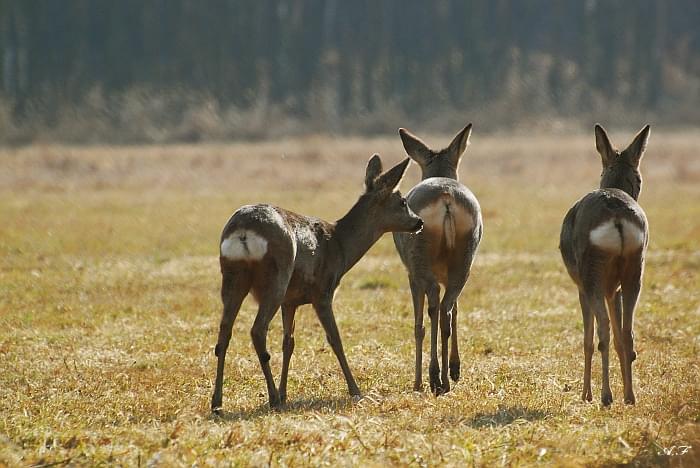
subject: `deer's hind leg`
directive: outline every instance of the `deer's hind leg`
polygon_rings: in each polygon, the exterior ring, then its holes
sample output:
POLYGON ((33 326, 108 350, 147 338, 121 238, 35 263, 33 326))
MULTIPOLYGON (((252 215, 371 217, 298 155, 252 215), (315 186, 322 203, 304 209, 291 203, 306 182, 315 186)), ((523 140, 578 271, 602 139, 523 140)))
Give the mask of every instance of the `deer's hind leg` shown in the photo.
POLYGON ((643 260, 638 260, 632 265, 628 266, 627 271, 625 271, 622 283, 623 313, 622 322, 622 342, 623 346, 625 371, 623 374, 624 379, 624 402, 627 404, 635 404, 636 401, 633 389, 632 370, 632 363, 636 358, 636 352, 634 349, 634 340, 633 325, 635 308, 640 294, 643 269, 643 260))
POLYGON ((450 378, 455 382, 459 381, 460 373, 460 361, 458 345, 457 320, 458 312, 458 301, 456 300, 452 309, 451 324, 451 338, 450 342, 451 346, 450 350, 449 361, 450 378))
POLYGON ((457 382, 460 375, 460 358, 459 354, 457 325, 458 307, 458 299, 469 278, 471 268, 478 245, 478 241, 470 243, 466 251, 467 254, 465 259, 457 264, 457 266, 451 274, 451 283, 456 293, 451 315, 451 331, 449 363, 450 376, 453 381, 457 382))
POLYGON ((594 320, 593 314, 588 304, 584 293, 580 290, 579 295, 579 299, 582 312, 583 326, 584 334, 583 339, 584 361, 584 370, 583 383, 582 400, 590 402, 592 401, 591 378, 592 355, 594 350, 593 346, 594 320))
POLYGON ((223 305, 223 311, 217 343, 215 347, 215 354, 217 358, 217 370, 214 391, 212 397, 211 406, 212 412, 218 412, 222 405, 222 398, 223 378, 226 352, 231 338, 232 328, 243 301, 251 288, 251 274, 246 265, 242 264, 237 267, 222 267, 222 281, 221 294, 223 305))
POLYGON ((441 380, 440 393, 445 393, 450 391, 450 383, 448 377, 448 355, 449 341, 451 333, 452 315, 456 300, 454 293, 447 289, 444 294, 440 307, 440 315, 441 353, 441 380))
POLYGON ((626 371, 625 362, 624 347, 622 341, 622 332, 621 328, 622 324, 622 294, 619 289, 606 298, 607 305, 609 313, 610 322, 613 333, 613 340, 616 352, 618 356, 624 384, 626 371))
POLYGON ((471 257, 465 262, 460 262, 450 268, 448 276, 449 277, 440 306, 440 322, 442 346, 442 391, 447 393, 450 389, 450 384, 448 378, 448 348, 450 345, 450 337, 452 346, 449 357, 449 362, 450 370, 454 381, 459 374, 459 368, 460 364, 456 341, 456 323, 457 301, 469 276, 469 272, 471 265, 471 257))
POLYGON ((414 325, 415 347, 415 370, 414 391, 421 391, 423 387, 422 380, 422 347, 425 334, 425 328, 423 324, 425 299, 426 294, 424 285, 420 282, 413 278, 409 278, 410 287, 412 296, 414 311, 414 325))
POLYGON ((598 348, 601 354, 601 371, 602 375, 601 388, 601 402, 603 406, 607 406, 611 404, 613 400, 609 382, 609 356, 610 326, 608 313, 605 303, 603 293, 593 292, 586 295, 586 300, 596 320, 599 343, 598 348))
MULTIPOLYGON (((609 258, 594 251, 587 251, 587 260, 582 267, 581 273, 583 298, 582 305, 585 303, 588 314, 593 316, 596 322, 599 342, 598 346, 601 356, 602 373, 601 386, 601 403, 605 406, 612 404, 612 394, 609 383, 609 354, 610 332, 610 322, 605 300, 607 289, 606 274, 610 273, 610 267, 609 258)), ((587 353, 592 353, 592 329, 593 319, 589 318, 591 330, 585 329, 586 336, 584 345, 587 353), (590 332, 590 343, 588 340, 590 332)), ((590 367, 587 361, 587 375, 590 375, 590 367)), ((584 328, 587 326, 584 312, 584 328)))
POLYGON ((282 304, 281 310, 282 308, 283 324, 283 330, 284 334, 283 339, 283 361, 279 389, 279 393, 281 404, 286 404, 286 394, 288 371, 291 358, 295 345, 294 335, 296 306, 282 304))
POLYGON ((254 293, 259 303, 259 309, 250 333, 254 347, 260 363, 266 382, 269 398, 270 408, 280 407, 280 397, 273 378, 269 362, 271 358, 266 345, 267 335, 270 323, 283 301, 293 268, 290 262, 281 262, 290 266, 281 269, 273 260, 263 264, 257 272, 254 287, 254 293))
POLYGON ((426 291, 428 302, 428 312, 431 322, 431 351, 429 369, 430 389, 436 395, 442 394, 442 387, 440 379, 440 367, 437 354, 438 342, 439 313, 440 311, 440 297, 439 299, 440 287, 436 281, 430 282, 426 291))

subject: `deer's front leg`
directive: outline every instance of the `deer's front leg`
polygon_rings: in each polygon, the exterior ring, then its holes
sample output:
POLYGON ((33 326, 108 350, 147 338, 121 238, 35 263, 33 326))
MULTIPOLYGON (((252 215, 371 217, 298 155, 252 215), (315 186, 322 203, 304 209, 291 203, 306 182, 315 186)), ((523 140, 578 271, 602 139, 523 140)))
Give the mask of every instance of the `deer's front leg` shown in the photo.
POLYGON ((352 374, 346 359, 341 340, 334 317, 331 301, 332 299, 332 293, 330 297, 325 298, 314 304, 314 308, 326 334, 327 340, 334 352, 339 362, 347 383, 350 395, 357 397, 361 397, 361 393, 352 374))

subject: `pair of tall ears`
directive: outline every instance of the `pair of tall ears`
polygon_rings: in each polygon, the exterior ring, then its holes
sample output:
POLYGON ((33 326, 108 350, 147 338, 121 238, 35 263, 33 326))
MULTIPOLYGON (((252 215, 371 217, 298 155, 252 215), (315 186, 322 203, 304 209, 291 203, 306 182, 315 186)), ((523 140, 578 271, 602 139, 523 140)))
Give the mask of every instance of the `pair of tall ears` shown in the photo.
POLYGON ((622 152, 617 151, 612 145, 605 129, 600 124, 596 124, 595 128, 596 148, 601 156, 604 168, 610 166, 620 157, 624 157, 633 167, 637 168, 647 145, 650 133, 650 125, 647 124, 634 138, 631 144, 622 152))
POLYGON ((382 175, 383 167, 381 159, 378 154, 374 154, 367 163, 365 182, 366 192, 387 191, 391 192, 398 186, 404 175, 410 161, 408 157, 382 175))
MULTIPOLYGON (((398 130, 405 149, 408 155, 422 166, 426 165, 437 153, 443 153, 456 164, 468 145, 473 125, 470 123, 456 135, 448 147, 440 152, 434 152, 421 140, 403 127, 398 130)), ((620 156, 626 157, 630 164, 637 168, 646 148, 650 133, 650 125, 646 125, 635 137, 630 145, 620 153, 614 149, 605 130, 600 124, 595 124, 596 147, 602 158, 604 166, 609 166, 620 156)))
MULTIPOLYGON (((456 135, 448 147, 440 152, 434 152, 420 139, 402 127, 398 130, 407 154, 422 167, 428 164, 432 158, 441 153, 452 162, 456 168, 460 158, 468 146, 473 124, 470 123, 456 135)), ((365 181, 366 191, 389 190, 393 191, 400 182, 409 163, 407 158, 382 175, 382 163, 379 155, 375 154, 368 162, 365 181)))
MULTIPOLYGON (((650 124, 640 130, 628 147, 622 153, 615 150, 611 143, 606 131, 600 124, 595 124, 596 147, 601 156, 604 166, 610 166, 620 157, 624 157, 633 167, 638 167, 647 146, 650 133, 650 124)), ((380 155, 374 154, 367 164, 365 181, 366 191, 393 190, 397 187, 404 175, 409 162, 408 157, 382 175, 383 167, 380 155)), ((422 166, 428 163, 437 153, 431 150, 424 142, 404 128, 400 128, 399 133, 406 151, 408 155, 422 166)), ((443 153, 456 164, 468 145, 473 125, 470 123, 456 135, 448 147, 439 153, 443 153)))
POLYGON ((426 165, 433 157, 439 153, 443 153, 456 165, 469 144, 469 140, 472 130, 472 124, 470 123, 459 132, 454 138, 448 147, 441 151, 437 152, 433 151, 420 139, 404 128, 399 128, 399 133, 405 149, 409 156, 422 166, 426 165))

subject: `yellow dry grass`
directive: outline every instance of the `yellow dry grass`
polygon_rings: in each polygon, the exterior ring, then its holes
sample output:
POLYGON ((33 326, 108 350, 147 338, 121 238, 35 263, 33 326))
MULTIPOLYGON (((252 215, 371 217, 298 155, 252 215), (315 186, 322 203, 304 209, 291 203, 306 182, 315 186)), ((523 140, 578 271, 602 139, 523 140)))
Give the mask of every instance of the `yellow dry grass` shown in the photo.
MULTIPOLYGON (((336 298, 337 319, 350 365, 366 397, 356 404, 349 399, 342 375, 312 311, 303 307, 297 319, 297 345, 290 376, 288 407, 279 413, 267 409, 265 386, 248 334, 256 310, 253 301, 246 302, 237 320, 227 361, 223 417, 211 417, 209 407, 215 364, 213 353, 220 311, 217 252, 219 231, 232 211, 243 203, 267 201, 304 213, 335 220, 352 204, 362 184, 365 163, 372 152, 380 152, 389 166, 404 157, 398 137, 367 139, 308 138, 256 144, 134 147, 81 147, 43 146, 0 150, 0 465, 333 465, 600 465, 617 464, 698 466, 700 449, 700 319, 700 135, 654 132, 643 165, 645 186, 640 200, 650 220, 652 238, 636 326, 638 359, 634 367, 638 405, 623 406, 618 359, 611 353, 613 407, 604 409, 599 406, 600 358, 594 357, 595 404, 581 403, 582 325, 574 286, 566 275, 557 250, 559 224, 570 204, 596 184, 599 167, 592 136, 480 137, 477 129, 461 167, 462 179, 482 201, 486 235, 460 303, 459 330, 463 375, 450 394, 439 398, 413 391, 413 317, 405 274, 388 235, 347 275, 336 298)), ((278 375, 281 361, 281 320, 274 320, 269 337, 273 371, 278 375)), ((405 190, 418 179, 415 165, 403 185, 405 190)), ((612 134, 613 141, 624 144, 632 135, 612 134)), ((434 136, 427 141, 447 144, 447 136, 434 136)))

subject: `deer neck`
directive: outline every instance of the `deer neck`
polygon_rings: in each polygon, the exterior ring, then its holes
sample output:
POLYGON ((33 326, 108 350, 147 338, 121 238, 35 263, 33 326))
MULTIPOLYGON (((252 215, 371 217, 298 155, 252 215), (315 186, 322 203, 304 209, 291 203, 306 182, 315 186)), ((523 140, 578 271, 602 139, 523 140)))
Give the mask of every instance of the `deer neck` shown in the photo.
POLYGON ((369 218, 365 199, 362 196, 355 205, 351 208, 347 214, 336 222, 332 236, 337 242, 341 266, 341 275, 345 273, 356 264, 369 249, 383 234, 369 218))
POLYGON ((616 177, 609 177, 601 179, 600 188, 602 189, 611 188, 622 190, 636 201, 638 201, 641 189, 641 177, 637 174, 630 175, 619 175, 616 177), (636 183, 632 182, 636 180, 636 183))
POLYGON ((450 161, 446 160, 446 156, 442 154, 434 157, 430 165, 422 165, 421 168, 422 180, 435 177, 446 178, 455 180, 459 180, 458 173, 458 166, 454 166, 450 161))

